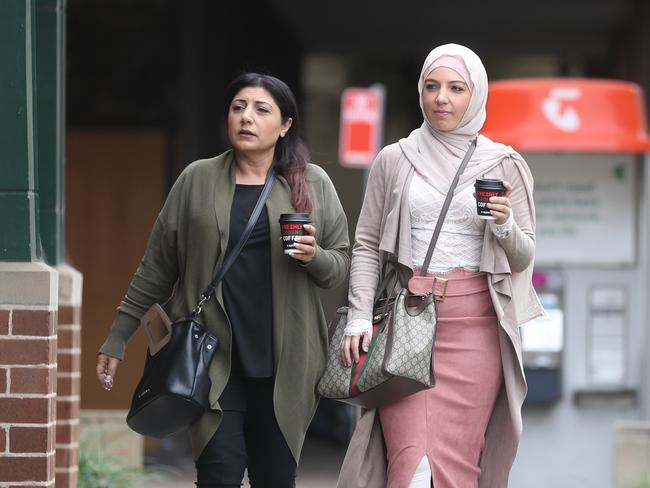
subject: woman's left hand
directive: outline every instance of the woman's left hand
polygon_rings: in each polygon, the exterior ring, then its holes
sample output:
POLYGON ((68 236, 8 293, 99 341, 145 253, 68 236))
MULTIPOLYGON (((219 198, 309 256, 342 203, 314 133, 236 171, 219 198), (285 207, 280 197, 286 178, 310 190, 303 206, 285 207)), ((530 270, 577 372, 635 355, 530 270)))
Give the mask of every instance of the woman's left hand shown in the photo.
POLYGON ((302 251, 302 253, 295 253, 288 255, 292 258, 300 261, 304 263, 309 263, 314 259, 316 252, 316 237, 315 239, 316 229, 313 225, 305 224, 304 228, 308 235, 298 236, 294 238, 296 242, 295 247, 298 250, 302 251))
POLYGON ((507 181, 502 181, 505 189, 504 196, 496 197, 490 197, 490 200, 487 206, 490 210, 492 215, 496 218, 495 223, 501 225, 505 223, 510 215, 511 212, 509 196, 512 191, 512 185, 507 181))

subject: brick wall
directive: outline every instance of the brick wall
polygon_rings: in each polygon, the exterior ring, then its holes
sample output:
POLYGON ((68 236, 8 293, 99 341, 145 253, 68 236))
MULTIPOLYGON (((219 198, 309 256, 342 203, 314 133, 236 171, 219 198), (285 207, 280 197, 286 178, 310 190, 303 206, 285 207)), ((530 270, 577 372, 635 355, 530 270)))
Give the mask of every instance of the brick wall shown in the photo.
POLYGON ((56 450, 56 488, 76 488, 78 469, 80 379, 81 331, 81 313, 82 275, 68 266, 60 266, 56 268, 59 273, 59 295, 57 347, 58 366, 56 376, 57 387, 56 450))
POLYGON ((56 330, 58 295, 58 273, 48 266, 38 263, 0 263, 0 488, 54 487, 55 471, 56 365, 57 341, 56 330))

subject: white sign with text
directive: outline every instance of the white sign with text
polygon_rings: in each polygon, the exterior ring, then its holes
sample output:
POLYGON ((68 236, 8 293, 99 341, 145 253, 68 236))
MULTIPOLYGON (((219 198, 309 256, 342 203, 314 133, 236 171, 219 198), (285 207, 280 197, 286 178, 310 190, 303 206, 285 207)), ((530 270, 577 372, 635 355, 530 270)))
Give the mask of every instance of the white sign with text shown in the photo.
POLYGON ((561 264, 575 264, 579 265, 598 264, 612 265, 631 264, 635 261, 637 198, 637 171, 634 155, 598 154, 552 154, 533 153, 525 155, 535 180, 534 195, 537 216, 535 265, 549 266, 561 264))

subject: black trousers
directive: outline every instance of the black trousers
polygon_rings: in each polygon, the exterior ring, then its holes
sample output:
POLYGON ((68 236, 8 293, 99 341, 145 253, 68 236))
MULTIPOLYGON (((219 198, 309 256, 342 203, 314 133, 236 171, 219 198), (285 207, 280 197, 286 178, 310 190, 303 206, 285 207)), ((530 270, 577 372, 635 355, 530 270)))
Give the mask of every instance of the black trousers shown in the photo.
POLYGON ((219 428, 200 455, 196 462, 198 488, 240 488, 243 479, 245 468, 248 468, 248 476, 251 488, 295 488, 296 463, 275 418, 273 403, 273 378, 246 378, 234 372, 229 379, 220 399, 220 405, 223 410, 223 418, 219 428))

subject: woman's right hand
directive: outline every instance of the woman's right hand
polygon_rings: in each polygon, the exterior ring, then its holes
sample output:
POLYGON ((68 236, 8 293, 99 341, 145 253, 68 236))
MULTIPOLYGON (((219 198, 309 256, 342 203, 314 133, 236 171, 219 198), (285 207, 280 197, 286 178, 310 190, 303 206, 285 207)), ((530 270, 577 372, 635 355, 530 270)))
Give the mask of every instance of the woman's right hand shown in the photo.
POLYGON ((97 378, 101 385, 105 390, 110 391, 113 387, 116 370, 119 363, 120 359, 102 353, 98 353, 96 369, 97 378))
POLYGON ((347 367, 351 367, 352 361, 357 362, 359 361, 360 344, 364 352, 368 351, 370 343, 370 338, 368 333, 364 333, 361 335, 345 335, 341 345, 341 354, 343 363, 347 367))

